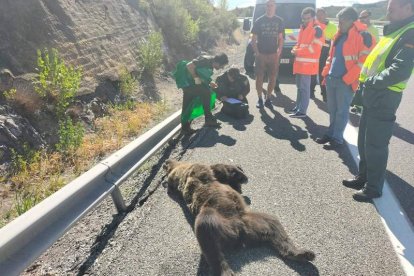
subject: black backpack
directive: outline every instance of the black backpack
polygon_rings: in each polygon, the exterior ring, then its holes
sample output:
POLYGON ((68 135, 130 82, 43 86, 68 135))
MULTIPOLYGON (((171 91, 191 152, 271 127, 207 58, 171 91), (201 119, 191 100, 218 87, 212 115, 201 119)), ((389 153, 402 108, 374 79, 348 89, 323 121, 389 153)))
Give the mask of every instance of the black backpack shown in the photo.
POLYGON ((249 115, 248 106, 249 108, 248 104, 244 103, 240 103, 232 104, 227 102, 223 102, 223 105, 221 111, 222 112, 227 115, 234 118, 238 119, 242 119, 246 118, 249 115))

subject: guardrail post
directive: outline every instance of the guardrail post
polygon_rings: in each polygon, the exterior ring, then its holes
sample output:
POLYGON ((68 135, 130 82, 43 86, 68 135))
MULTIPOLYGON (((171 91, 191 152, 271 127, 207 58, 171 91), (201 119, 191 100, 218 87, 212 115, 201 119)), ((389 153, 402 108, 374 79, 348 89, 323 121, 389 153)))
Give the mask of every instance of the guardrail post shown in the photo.
POLYGON ((118 213, 121 213, 126 211, 126 207, 125 202, 118 186, 117 185, 113 191, 112 190, 111 196, 115 205, 116 209, 117 209, 118 213))

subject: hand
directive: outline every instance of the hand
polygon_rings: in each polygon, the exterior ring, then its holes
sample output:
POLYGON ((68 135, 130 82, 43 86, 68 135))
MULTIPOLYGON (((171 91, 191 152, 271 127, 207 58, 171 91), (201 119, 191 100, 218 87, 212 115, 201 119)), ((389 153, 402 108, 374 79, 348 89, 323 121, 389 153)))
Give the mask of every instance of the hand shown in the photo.
POLYGON ((297 51, 294 47, 291 51, 292 54, 295 55, 296 55, 296 51, 297 51))
POLYGON ((194 78, 195 84, 198 85, 202 84, 202 82, 200 78, 199 77, 195 77, 197 78, 194 78))
POLYGON ((209 86, 213 89, 215 89, 219 86, 214 82, 210 82, 209 86))

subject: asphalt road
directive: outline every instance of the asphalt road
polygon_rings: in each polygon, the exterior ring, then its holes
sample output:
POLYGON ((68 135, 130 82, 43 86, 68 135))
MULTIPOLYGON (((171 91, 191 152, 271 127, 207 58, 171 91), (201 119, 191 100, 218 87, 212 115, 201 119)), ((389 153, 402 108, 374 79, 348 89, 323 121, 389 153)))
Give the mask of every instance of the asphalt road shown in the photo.
MULTIPOLYGON (((217 130, 204 128, 189 141, 189 147, 181 159, 211 164, 220 162, 240 164, 249 177, 249 183, 243 187, 244 194, 251 202, 251 209, 278 216, 293 240, 300 246, 314 250, 318 256, 313 263, 299 264, 281 259, 275 252, 265 247, 246 249, 228 254, 229 264, 238 275, 405 275, 374 205, 367 203, 358 203, 352 200, 353 191, 342 186, 341 180, 354 174, 357 168, 347 147, 334 151, 324 149, 313 140, 322 136, 328 124, 328 117, 324 103, 317 99, 310 103, 308 119, 290 119, 285 111, 291 108, 297 93, 293 84, 281 84, 282 92, 273 99, 274 109, 259 110, 254 107, 256 96, 253 89, 249 96, 251 117, 242 121, 234 121, 218 112, 217 116, 223 123, 222 128, 217 130)), ((208 268, 202 260, 199 248, 192 229, 193 219, 181 202, 169 197, 164 189, 159 188, 144 206, 130 213, 119 223, 106 247, 93 261, 86 273, 90 275, 207 275, 208 268)), ((398 116, 398 123, 390 147, 390 159, 387 178, 409 217, 413 219, 414 178, 411 161, 413 155, 414 127, 412 108, 414 101, 412 80, 404 96, 398 116)), ((355 114, 352 121, 358 121, 355 114)))

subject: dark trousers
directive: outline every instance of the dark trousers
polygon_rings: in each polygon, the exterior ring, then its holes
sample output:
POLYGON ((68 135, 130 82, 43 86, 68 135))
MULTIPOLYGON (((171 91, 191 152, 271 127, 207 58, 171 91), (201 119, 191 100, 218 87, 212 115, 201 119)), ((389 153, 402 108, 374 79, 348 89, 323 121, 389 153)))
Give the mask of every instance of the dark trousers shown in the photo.
MULTIPOLYGON (((326 103, 326 86, 322 84, 324 77, 323 79, 322 73, 323 69, 325 66, 327 58, 328 58, 330 47, 322 47, 321 53, 319 61, 319 81, 321 90, 321 94, 323 98, 323 99, 326 103)), ((311 80, 311 87, 310 92, 312 97, 314 97, 315 88, 317 84, 317 75, 312 75, 311 80)))
POLYGON ((365 188, 370 191, 381 195, 384 183, 389 151, 388 146, 393 132, 393 128, 396 117, 395 114, 389 113, 390 114, 385 113, 373 112, 364 108, 361 116, 358 137, 358 148, 360 157, 359 168, 359 176, 367 181, 365 188))
POLYGON ((381 195, 384 183, 389 151, 388 146, 393 132, 393 128, 396 118, 396 113, 402 98, 402 93, 393 91, 386 89, 372 89, 369 85, 365 85, 362 94, 362 99, 363 109, 360 121, 358 137, 358 148, 360 157, 359 170, 359 175, 367 181, 365 188, 371 192, 381 195))
MULTIPOLYGON (((200 84, 202 85, 196 85, 184 88, 183 89, 183 95, 182 112, 183 112, 187 111, 185 110, 190 107, 192 101, 199 95, 202 102, 205 118, 206 121, 211 119, 214 117, 213 116, 210 109, 210 102, 211 94, 210 89, 205 86, 206 85, 200 84)), ((181 122, 183 128, 187 128, 189 127, 191 122, 181 122)))

